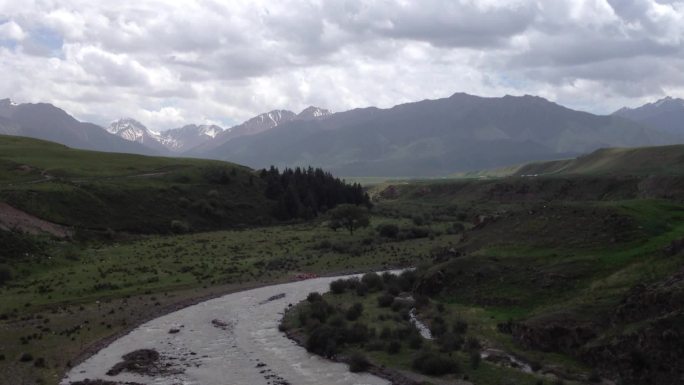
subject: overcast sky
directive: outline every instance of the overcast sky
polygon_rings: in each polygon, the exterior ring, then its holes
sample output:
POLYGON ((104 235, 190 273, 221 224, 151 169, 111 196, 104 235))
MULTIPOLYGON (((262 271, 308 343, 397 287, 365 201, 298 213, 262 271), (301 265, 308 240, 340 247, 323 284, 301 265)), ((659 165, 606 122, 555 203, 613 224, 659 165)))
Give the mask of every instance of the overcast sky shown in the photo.
POLYGON ((531 0, 301 1, 187 1, 126 0, 104 1, 78 0, 0 0, 0 95, 21 102, 51 102, 81 119, 103 124, 123 115, 133 117, 158 130, 190 123, 214 122, 227 126, 272 109, 300 110, 311 104, 337 111, 373 105, 384 107, 415 100, 444 97, 460 91, 485 96, 535 94, 570 107, 606 114, 624 105, 634 106, 666 96, 684 97, 684 1, 652 0, 531 0))

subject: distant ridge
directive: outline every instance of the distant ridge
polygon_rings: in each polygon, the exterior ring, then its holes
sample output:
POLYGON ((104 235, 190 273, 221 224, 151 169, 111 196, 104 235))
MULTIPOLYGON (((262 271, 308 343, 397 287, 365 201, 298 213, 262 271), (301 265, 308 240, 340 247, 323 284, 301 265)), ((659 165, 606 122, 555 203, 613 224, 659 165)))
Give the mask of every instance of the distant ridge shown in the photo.
POLYGON ((485 170, 456 174, 455 177, 480 178, 515 176, 526 177, 560 176, 577 175, 643 176, 656 175, 660 176, 675 175, 680 176, 684 175, 684 145, 671 145, 635 148, 604 148, 575 158, 535 162, 489 170, 485 170))
POLYGON ((485 170, 542 160, 566 159, 607 147, 637 147, 684 143, 684 130, 679 128, 684 118, 684 100, 668 98, 634 109, 622 109, 611 115, 602 116, 570 109, 537 96, 480 97, 457 92, 448 98, 407 103, 384 109, 370 107, 335 113, 312 105, 297 113, 287 110, 274 110, 256 116, 227 129, 214 125, 188 125, 157 133, 132 118, 119 119, 106 129, 93 124, 79 122, 62 110, 49 104, 16 104, 7 99, 0 101, 0 133, 45 139, 77 148, 105 151, 215 159, 236 162, 256 168, 310 166, 322 167, 340 176, 357 177, 434 177, 475 170, 485 170))
POLYGON ((203 150, 201 156, 217 159, 236 161, 253 167, 311 165, 323 167, 343 176, 427 177, 452 174, 456 172, 492 168, 538 160, 566 158, 589 152, 599 148, 617 146, 624 147, 643 146, 682 142, 682 136, 655 130, 619 116, 601 116, 569 109, 539 97, 527 95, 487 98, 457 93, 448 98, 403 104, 388 109, 366 108, 331 114, 324 119, 308 120, 290 120, 279 124, 278 128, 236 138, 203 150))
POLYGON ((624 117, 640 123, 652 128, 673 134, 684 135, 684 100, 679 98, 665 97, 655 102, 646 104, 636 108, 623 108, 616 111, 613 115, 624 117))
POLYGON ((0 134, 5 134, 30 137, 60 143, 75 148, 110 152, 131 153, 155 155, 160 153, 141 144, 125 140, 108 132, 103 128, 94 124, 81 122, 71 116, 61 109, 47 103, 31 104, 17 104, 8 99, 0 100, 0 134))

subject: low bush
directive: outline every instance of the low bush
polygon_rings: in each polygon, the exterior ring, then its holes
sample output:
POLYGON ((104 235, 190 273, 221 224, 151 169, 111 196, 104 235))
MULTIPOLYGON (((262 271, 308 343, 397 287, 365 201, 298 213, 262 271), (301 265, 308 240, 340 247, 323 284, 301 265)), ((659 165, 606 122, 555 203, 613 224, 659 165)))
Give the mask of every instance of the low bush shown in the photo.
POLYGON ((33 360, 33 358, 32 354, 28 353, 22 353, 19 359, 20 362, 29 362, 33 360))
POLYGON ((391 340, 387 346, 387 353, 392 354, 398 354, 401 350, 401 343, 397 340, 391 340))
POLYGON ((376 273, 372 272, 373 273, 368 273, 363 275, 361 282, 365 284, 369 289, 371 291, 379 291, 383 289, 384 285, 383 281, 381 276, 376 273))
POLYGON ((172 220, 170 226, 171 230, 173 233, 180 234, 189 232, 190 228, 190 227, 187 222, 179 220, 172 220))
POLYGON ((363 307, 361 303, 355 303, 355 304, 348 308, 347 312, 346 313, 346 318, 350 321, 354 321, 360 317, 363 312, 363 307))
POLYGON ((354 373, 366 371, 370 366, 369 360, 363 355, 359 353, 354 353, 350 356, 349 363, 349 370, 354 373))
POLYGON ((394 239, 398 237, 399 232, 399 228, 397 225, 393 224, 381 224, 376 227, 376 230, 381 237, 394 239))
POLYGON ((476 351, 472 351, 470 354, 470 364, 472 369, 478 369, 481 362, 481 358, 480 353, 476 351))
POLYGON ((388 293, 384 293, 378 297, 378 306, 381 307, 387 307, 391 306, 394 300, 394 296, 388 293))
POLYGON ((451 359, 443 357, 436 353, 432 352, 423 352, 414 359, 412 363, 413 368, 421 373, 428 375, 442 375, 452 373, 458 373, 460 369, 457 362, 451 359))
POLYGON ((2 286, 14 278, 14 273, 12 269, 7 265, 0 265, 0 286, 2 286))
POLYGON ((335 280, 330 283, 330 291, 334 294, 341 294, 345 292, 347 288, 347 284, 346 280, 342 279, 337 279, 339 280, 335 280))
POLYGON ((336 342, 337 338, 334 328, 325 325, 321 325, 312 331, 306 342, 306 347, 308 351, 329 358, 334 357, 337 353, 337 344, 336 342))

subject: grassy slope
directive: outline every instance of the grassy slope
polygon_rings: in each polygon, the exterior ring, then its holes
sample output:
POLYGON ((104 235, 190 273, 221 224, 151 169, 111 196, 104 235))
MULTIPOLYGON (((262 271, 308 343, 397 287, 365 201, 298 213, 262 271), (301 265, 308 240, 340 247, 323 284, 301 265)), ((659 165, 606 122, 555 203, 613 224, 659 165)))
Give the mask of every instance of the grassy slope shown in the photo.
MULTIPOLYGON (((439 185, 403 186, 403 193, 390 204, 399 207, 423 207, 434 215, 445 208, 466 207, 489 216, 489 220, 480 227, 467 232, 459 247, 467 255, 435 264, 423 279, 428 283, 439 278, 444 281, 438 297, 456 317, 461 317, 478 326, 481 336, 485 341, 551 367, 559 365, 582 368, 583 364, 573 363, 576 359, 568 356, 548 354, 525 348, 515 342, 510 335, 499 333, 497 324, 512 320, 543 329, 547 325, 589 325, 598 335, 594 341, 610 340, 603 334, 618 335, 623 331, 636 330, 649 323, 616 325, 608 329, 605 321, 614 316, 616 308, 635 285, 659 282, 679 270, 684 262, 682 254, 664 257, 663 249, 684 235, 684 205, 678 200, 641 199, 632 189, 641 182, 623 183, 606 177, 599 179, 605 186, 597 188, 597 178, 514 180, 502 180, 491 182, 446 182, 439 185), (561 182, 566 188, 556 188, 561 182)), ((631 151, 619 151, 624 160, 634 155, 631 151)))
POLYGON ((654 175, 663 176, 684 174, 684 145, 631 148, 610 148, 600 149, 589 154, 572 159, 536 162, 499 168, 490 170, 483 170, 461 173, 452 175, 457 178, 498 178, 512 176, 533 176, 604 175, 633 175, 641 176, 654 175))
POLYGON ((37 216, 60 224, 101 231, 107 229, 140 232, 168 232, 172 220, 182 220, 197 229, 210 229, 268 220, 268 205, 262 193, 264 187, 259 179, 247 168, 225 162, 156 157, 75 150, 54 143, 20 137, 0 136, 0 199, 18 208, 37 216))
MULTIPOLYGON (((430 287, 436 287, 433 305, 421 310, 421 316, 429 320, 439 315, 450 323, 460 319, 469 323, 468 335, 480 339, 485 346, 503 349, 549 370, 571 377, 590 374, 592 359, 583 359, 582 347, 565 348, 561 346, 555 352, 543 351, 522 344, 513 335, 501 332, 498 326, 509 321, 530 326, 533 332, 542 334, 546 326, 557 325, 561 328, 585 327, 598 334, 586 347, 596 344, 610 344, 613 337, 625 335, 649 325, 652 319, 632 323, 619 321, 609 328, 606 321, 613 319, 617 308, 633 287, 662 281, 680 269, 684 262, 684 253, 664 257, 663 249, 684 235, 684 208, 681 191, 664 199, 644 199, 644 181, 654 177, 577 176, 548 178, 516 178, 481 181, 471 180, 385 184, 375 187, 374 196, 379 200, 377 210, 387 215, 407 213, 444 226, 457 220, 474 221, 484 220, 482 224, 467 230, 452 252, 443 250, 423 274, 419 292, 429 292, 430 287), (436 303, 444 305, 444 312, 437 311, 436 303)), ((467 367, 467 354, 458 353, 457 357, 465 374, 479 385, 500 384, 505 371, 489 377, 491 364, 476 370, 467 367)), ((414 353, 405 347, 399 357, 376 351, 364 352, 376 362, 404 369, 414 353)), ((540 376, 517 378, 516 383, 536 383, 540 376)), ((372 326, 380 325, 372 316, 365 321, 372 326)), ((325 295, 330 302, 339 303, 334 295, 325 295)), ((681 178, 672 176, 670 180, 681 182, 681 178)), ((339 304, 349 304, 351 300, 343 299, 339 304)))
POLYGON ((529 175, 533 174, 546 175, 551 174, 556 175, 560 174, 565 175, 569 174, 602 175, 682 175, 684 171, 684 145, 635 148, 615 148, 601 149, 587 155, 570 160, 534 163, 522 167, 516 171, 515 175, 529 175))

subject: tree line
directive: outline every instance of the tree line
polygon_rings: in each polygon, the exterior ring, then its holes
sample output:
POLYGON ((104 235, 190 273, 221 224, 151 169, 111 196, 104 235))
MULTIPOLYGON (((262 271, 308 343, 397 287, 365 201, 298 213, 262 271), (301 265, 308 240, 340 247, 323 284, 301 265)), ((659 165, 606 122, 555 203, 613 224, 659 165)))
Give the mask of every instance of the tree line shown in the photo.
POLYGON ((350 184, 319 168, 285 168, 281 173, 278 168, 272 166, 268 169, 260 170, 260 178, 266 182, 265 194, 267 198, 276 201, 273 214, 277 218, 283 220, 298 218, 310 219, 340 204, 364 205, 370 207, 370 200, 360 184, 356 183, 350 184))

